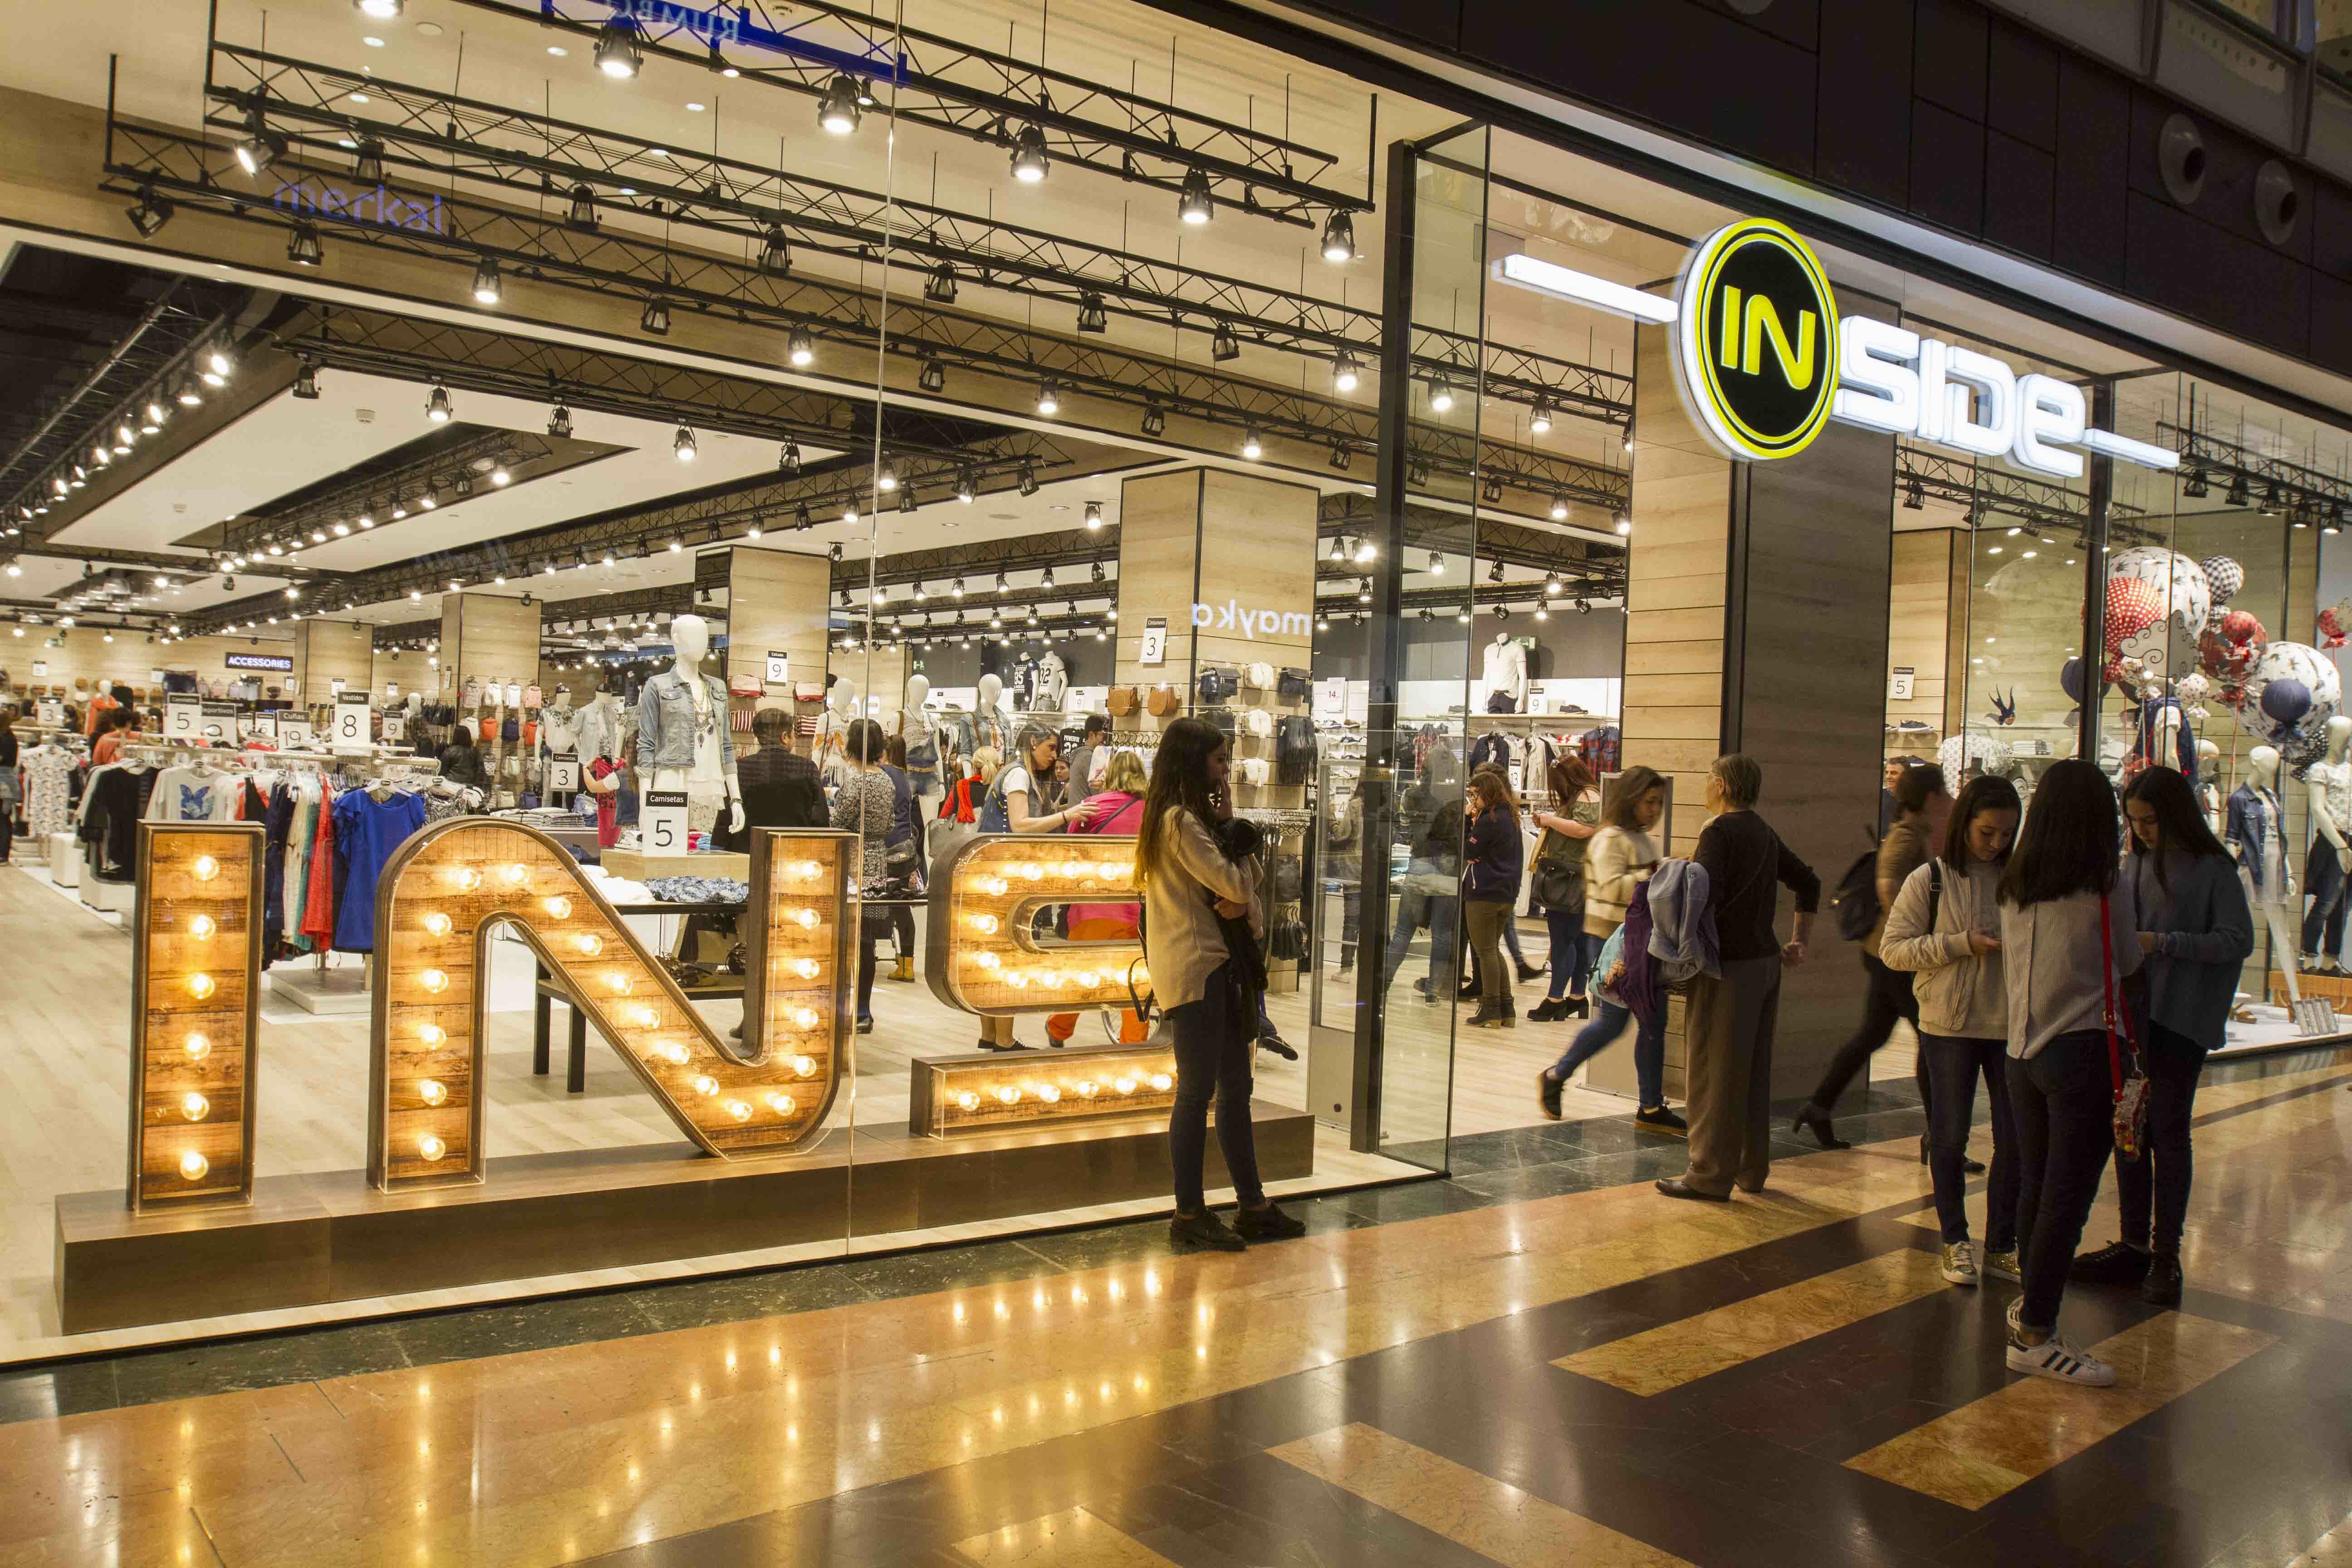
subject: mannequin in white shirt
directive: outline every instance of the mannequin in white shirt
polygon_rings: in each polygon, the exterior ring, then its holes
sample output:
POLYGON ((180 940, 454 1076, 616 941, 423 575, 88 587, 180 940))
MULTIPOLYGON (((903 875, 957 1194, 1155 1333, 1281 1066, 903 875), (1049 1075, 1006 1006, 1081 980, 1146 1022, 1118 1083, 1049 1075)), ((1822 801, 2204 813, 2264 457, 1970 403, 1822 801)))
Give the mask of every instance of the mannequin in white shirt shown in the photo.
MULTIPOLYGON (((2283 972, 2291 1003, 2299 1001, 2297 920, 2303 900, 2290 872, 2284 839, 2285 826, 2282 802, 2269 843, 2279 875, 2266 878, 2264 886, 2257 891, 2242 868, 2240 875, 2252 908, 2265 923, 2270 941, 2270 963, 2283 972)), ((2282 755, 2273 748, 2258 744, 2249 754, 2249 786, 2256 795, 2269 792, 2274 801, 2282 755)))
POLYGON ((855 712, 856 684, 845 678, 837 678, 824 693, 825 712, 820 715, 816 738, 815 757, 826 786, 837 788, 847 781, 853 769, 845 758, 845 737, 855 712))
POLYGON ((1066 668, 1059 655, 1049 650, 1042 658, 1039 664, 1034 708, 1042 711, 1059 712, 1064 708, 1068 684, 1066 668))
MULTIPOLYGON (((2347 847, 2347 830, 2352 830, 2352 766, 2347 763, 2347 745, 2352 745, 2352 718, 2338 714, 2326 721, 2326 745, 2324 760, 2308 767, 2305 777, 2310 821, 2318 839, 2308 853, 2305 886, 2316 895, 2323 883, 2324 857, 2333 854, 2339 868, 2336 880, 2340 885, 2344 869, 2352 869, 2352 847, 2347 847)), ((2330 973, 2337 968, 2336 953, 2326 940, 2326 926, 2334 923, 2340 940, 2342 916, 2332 921, 2315 904, 2304 924, 2302 952, 2306 965, 2315 973, 2330 973)))
POLYGON ((1484 651, 1484 679, 1489 689, 1489 711, 1525 711, 1528 678, 1526 649, 1507 633, 1498 633, 1484 651), (1507 698, 1511 705, 1507 710, 1493 706, 1493 699, 1507 698))
POLYGON ((671 673, 683 682, 693 700, 698 737, 708 729, 709 738, 697 740, 692 765, 687 769, 659 768, 653 771, 651 790, 681 792, 708 798, 723 792, 730 798, 730 828, 740 834, 746 825, 741 788, 736 768, 730 761, 722 767, 718 731, 728 723, 728 716, 710 689, 713 683, 699 669, 709 646, 708 623, 702 616, 688 615, 675 617, 670 628, 676 653, 671 673))

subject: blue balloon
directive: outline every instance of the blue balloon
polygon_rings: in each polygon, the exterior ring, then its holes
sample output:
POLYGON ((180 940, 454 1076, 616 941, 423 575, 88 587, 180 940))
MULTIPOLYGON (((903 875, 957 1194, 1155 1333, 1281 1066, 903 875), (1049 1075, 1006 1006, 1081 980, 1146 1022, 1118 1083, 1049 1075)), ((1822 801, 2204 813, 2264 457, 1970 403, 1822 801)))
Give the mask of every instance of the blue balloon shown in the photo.
POLYGON ((2310 710, 2312 696, 2308 685, 2298 679, 2284 677, 2270 680, 2263 689, 2260 702, 2263 713, 2283 726, 2291 726, 2310 710))
MULTIPOLYGON (((2070 700, 2080 706, 2084 700, 2084 662, 2079 657, 2066 659, 2062 668, 2060 678, 2062 689, 2070 700)), ((2111 688, 2109 683, 2101 679, 2099 693, 2103 698, 2111 688)))

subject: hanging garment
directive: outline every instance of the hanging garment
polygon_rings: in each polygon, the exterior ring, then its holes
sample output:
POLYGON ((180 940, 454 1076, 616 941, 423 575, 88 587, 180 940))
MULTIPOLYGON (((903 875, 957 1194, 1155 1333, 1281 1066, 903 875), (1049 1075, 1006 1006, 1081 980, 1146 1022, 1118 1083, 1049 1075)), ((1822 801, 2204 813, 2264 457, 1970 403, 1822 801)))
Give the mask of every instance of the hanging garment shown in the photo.
POLYGON ((368 790, 351 790, 335 805, 335 852, 341 883, 337 898, 334 946, 341 952, 373 951, 375 897, 380 874, 398 847, 425 824, 425 805, 420 795, 399 791, 380 801, 368 790))
POLYGON ((313 830, 304 907, 303 934, 311 941, 315 952, 331 949, 335 933, 334 901, 336 864, 333 808, 340 796, 322 788, 313 830))
POLYGON ((59 747, 44 746, 24 755, 20 762, 26 785, 25 810, 28 831, 37 837, 69 830, 72 823, 71 807, 75 758, 59 747))
POLYGON ((233 775, 215 769, 200 770, 192 766, 176 766, 164 770, 156 777, 147 817, 148 821, 216 823, 236 820, 237 794, 246 785, 233 775))
POLYGON ((292 793, 281 784, 264 801, 250 781, 245 784, 247 816, 263 822, 265 828, 265 878, 264 882, 262 963, 266 967, 281 956, 287 917, 285 869, 293 811, 292 793))

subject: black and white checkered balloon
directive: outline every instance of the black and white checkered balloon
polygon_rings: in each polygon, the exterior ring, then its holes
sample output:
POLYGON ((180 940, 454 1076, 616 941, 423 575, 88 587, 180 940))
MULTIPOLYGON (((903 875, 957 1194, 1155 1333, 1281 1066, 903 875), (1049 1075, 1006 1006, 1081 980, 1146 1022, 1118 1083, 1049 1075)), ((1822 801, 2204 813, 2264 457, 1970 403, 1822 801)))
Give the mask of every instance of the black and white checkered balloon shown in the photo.
POLYGON ((2217 606, 2229 604, 2243 585, 2244 574, 2242 564, 2231 557, 2217 554, 2204 559, 2200 563, 2209 582, 2212 604, 2217 606))

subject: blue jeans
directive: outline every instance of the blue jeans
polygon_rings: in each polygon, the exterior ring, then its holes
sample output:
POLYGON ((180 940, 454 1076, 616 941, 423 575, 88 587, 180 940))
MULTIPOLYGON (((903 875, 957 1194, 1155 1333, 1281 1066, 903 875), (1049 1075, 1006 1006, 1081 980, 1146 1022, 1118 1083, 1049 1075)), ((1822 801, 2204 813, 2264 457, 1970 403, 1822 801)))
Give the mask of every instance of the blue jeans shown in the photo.
POLYGON ((1549 935, 1550 959, 1549 999, 1558 1000, 1566 995, 1583 996, 1588 976, 1606 939, 1586 933, 1581 910, 1570 914, 1548 910, 1545 917, 1549 935))
MULTIPOLYGON (((1630 1009, 1596 997, 1596 1012, 1549 1071, 1554 1079, 1565 1083, 1578 1068, 1607 1046, 1619 1035, 1632 1016, 1630 1009)), ((1650 1022, 1637 1024, 1633 1050, 1640 1105, 1644 1110, 1663 1106, 1664 1028, 1664 1016, 1662 1008, 1650 1022)))
POLYGON ((1408 889, 1399 899, 1394 929, 1391 936, 1382 984, 1383 992, 1391 985, 1405 958, 1412 937, 1425 927, 1430 931, 1429 976, 1432 990, 1442 999, 1454 983, 1458 896, 1431 894, 1408 889))

